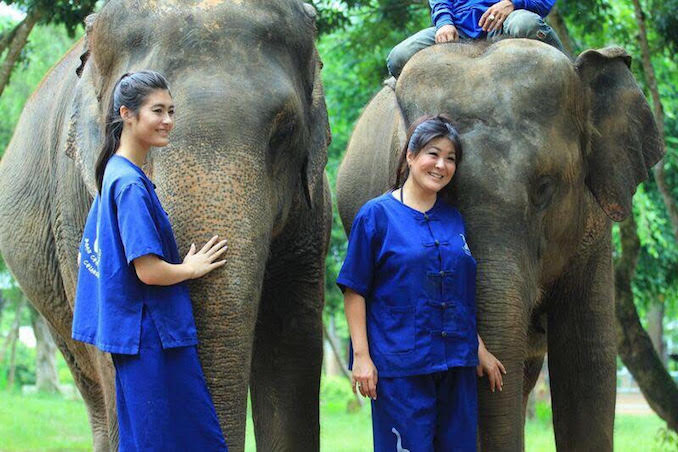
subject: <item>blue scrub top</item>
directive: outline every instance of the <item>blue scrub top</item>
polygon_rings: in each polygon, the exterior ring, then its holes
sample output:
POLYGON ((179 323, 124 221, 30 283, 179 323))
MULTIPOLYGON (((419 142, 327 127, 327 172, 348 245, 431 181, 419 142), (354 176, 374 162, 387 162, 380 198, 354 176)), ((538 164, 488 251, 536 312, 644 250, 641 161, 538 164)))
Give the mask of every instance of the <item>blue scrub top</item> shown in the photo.
POLYGON ((164 349, 198 344, 188 289, 183 283, 170 286, 148 286, 138 279, 132 261, 147 254, 154 254, 170 263, 177 264, 182 262, 168 217, 155 193, 154 186, 141 169, 123 157, 114 154, 107 163, 100 196, 95 197, 88 215, 80 247, 81 263, 79 267, 72 335, 74 339, 95 345, 104 352, 124 354, 137 354, 139 349, 142 309, 145 305, 158 331, 164 349))
POLYGON ((367 331, 370 355, 381 377, 400 377, 433 373, 456 367, 474 366, 478 365, 475 301, 476 263, 466 243, 464 222, 460 213, 439 198, 429 212, 422 213, 400 202, 389 192, 366 203, 355 217, 350 234, 345 260, 336 282, 341 289, 350 288, 365 298, 367 331))
MULTIPOLYGON (((431 16, 434 26, 438 29, 445 25, 451 24, 471 38, 475 38, 484 37, 487 33, 478 26, 478 22, 487 9, 498 2, 500 0, 429 0, 429 4, 431 9, 431 16)), ((555 3, 555 0, 512 0, 515 10, 524 9, 535 13, 543 18, 547 16, 555 3)))

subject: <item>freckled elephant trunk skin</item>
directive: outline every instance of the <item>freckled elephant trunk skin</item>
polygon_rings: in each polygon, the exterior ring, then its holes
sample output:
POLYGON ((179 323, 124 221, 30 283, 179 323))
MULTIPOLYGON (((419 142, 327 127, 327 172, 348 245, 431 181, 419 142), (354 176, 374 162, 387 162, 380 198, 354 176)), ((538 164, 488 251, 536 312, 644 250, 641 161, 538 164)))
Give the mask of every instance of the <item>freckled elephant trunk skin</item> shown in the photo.
MULTIPOLYGON (((247 394, 255 327, 273 226, 274 207, 270 205, 270 187, 259 172, 243 173, 241 166, 255 167, 250 157, 257 153, 250 150, 224 149, 207 163, 199 159, 200 150, 196 147, 193 152, 174 153, 173 149, 192 148, 195 144, 183 144, 183 138, 178 135, 167 153, 158 152, 153 159, 153 178, 157 186, 158 195, 168 211, 181 254, 185 255, 192 242, 199 248, 215 234, 228 240, 228 249, 224 256, 226 264, 203 277, 189 282, 194 315, 199 337, 198 351, 207 383, 229 447, 233 450, 243 450, 244 444, 247 394), (193 176, 188 167, 200 172, 199 182, 193 176), (227 161, 224 155, 228 155, 239 164, 227 161), (237 199, 230 193, 242 193, 241 199, 237 199)), ((203 144, 215 150, 223 147, 223 143, 203 144)))

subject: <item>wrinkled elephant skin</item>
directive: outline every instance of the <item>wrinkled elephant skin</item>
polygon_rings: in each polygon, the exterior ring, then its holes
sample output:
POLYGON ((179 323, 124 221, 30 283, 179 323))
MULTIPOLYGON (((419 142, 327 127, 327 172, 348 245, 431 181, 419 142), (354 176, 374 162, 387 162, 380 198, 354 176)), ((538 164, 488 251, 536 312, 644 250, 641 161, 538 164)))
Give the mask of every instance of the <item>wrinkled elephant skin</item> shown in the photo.
POLYGON ((190 285, 204 373, 231 451, 243 451, 248 388, 251 393, 257 444, 263 450, 317 450, 319 441, 318 399, 322 346, 322 318, 324 268, 331 214, 328 185, 324 173, 330 134, 320 74, 321 63, 315 48, 315 10, 298 0, 188 1, 112 0, 94 17, 88 18, 87 35, 53 69, 27 104, 0 168, 0 248, 7 264, 30 300, 47 319, 86 403, 97 451, 118 449, 113 370, 109 356, 70 339, 79 240, 94 189, 94 164, 101 141, 101 120, 115 81, 125 72, 151 68, 167 75, 176 106, 176 122, 169 147, 153 150, 144 169, 157 185, 157 192, 172 221, 180 250, 185 254, 192 242, 203 243, 216 233, 228 238, 227 265, 190 285))
POLYGON ((629 70, 630 58, 621 48, 585 51, 574 63, 552 47, 532 40, 512 39, 492 44, 439 44, 416 54, 404 68, 394 90, 385 86, 368 105, 355 128, 337 179, 338 204, 344 226, 348 229, 357 210, 367 200, 383 192, 390 183, 407 124, 423 114, 447 113, 458 126, 465 155, 445 196, 460 209, 466 221, 469 244, 478 262, 477 306, 479 335, 507 368, 503 392, 490 393, 486 380, 479 385, 480 449, 490 451, 524 449, 524 413, 527 396, 535 384, 547 347, 556 443, 559 450, 612 450, 616 377, 616 357, 610 220, 619 221, 631 213, 631 197, 651 166, 660 159, 663 150, 651 112, 629 70))

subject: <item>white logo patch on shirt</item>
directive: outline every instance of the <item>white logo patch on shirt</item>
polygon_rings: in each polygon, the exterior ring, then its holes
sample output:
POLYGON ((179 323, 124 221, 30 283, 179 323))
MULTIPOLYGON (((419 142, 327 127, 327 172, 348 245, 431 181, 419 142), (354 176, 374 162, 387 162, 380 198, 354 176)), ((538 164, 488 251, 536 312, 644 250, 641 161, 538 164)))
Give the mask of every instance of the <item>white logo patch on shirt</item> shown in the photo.
POLYGON ((100 260, 100 250, 98 246, 98 240, 95 240, 93 247, 90 244, 90 239, 85 237, 84 242, 84 249, 86 252, 86 256, 83 256, 83 260, 82 263, 89 272, 97 278, 99 278, 99 272, 98 267, 100 260))

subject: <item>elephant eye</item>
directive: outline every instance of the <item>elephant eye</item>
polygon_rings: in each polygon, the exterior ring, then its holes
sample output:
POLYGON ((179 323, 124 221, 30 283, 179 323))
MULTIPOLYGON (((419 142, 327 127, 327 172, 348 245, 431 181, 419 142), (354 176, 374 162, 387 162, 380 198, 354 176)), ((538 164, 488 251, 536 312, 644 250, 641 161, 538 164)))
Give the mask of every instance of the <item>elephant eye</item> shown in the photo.
POLYGON ((269 141, 269 147, 272 152, 276 152, 281 146, 287 145, 293 136, 296 129, 296 121, 292 119, 291 120, 287 120, 280 124, 275 131, 271 137, 269 141))
POLYGON ((555 191, 555 181, 551 176, 545 175, 539 177, 534 185, 531 196, 531 201, 538 210, 542 210, 548 206, 552 198, 555 191))

